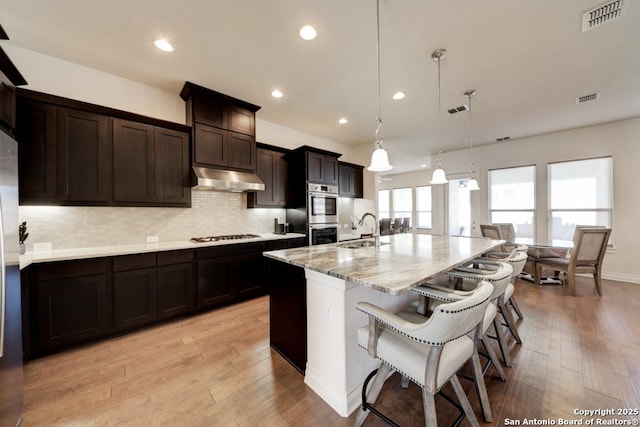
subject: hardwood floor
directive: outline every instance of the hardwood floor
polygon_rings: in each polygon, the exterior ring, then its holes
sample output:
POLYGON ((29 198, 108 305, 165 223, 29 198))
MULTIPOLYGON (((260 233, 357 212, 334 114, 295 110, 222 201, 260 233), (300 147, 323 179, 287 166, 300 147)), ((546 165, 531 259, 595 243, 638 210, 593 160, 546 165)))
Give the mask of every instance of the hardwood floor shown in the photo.
MULTIPOLYGON (((303 383, 303 377, 269 347, 268 296, 52 356, 31 361, 25 365, 25 404, 22 426, 352 426, 355 416, 341 418, 303 383)), ((494 419, 493 425, 508 425, 508 420, 538 419, 547 420, 590 418, 632 420, 638 416, 599 417, 574 415, 574 409, 640 408, 640 284, 603 281, 603 298, 596 297, 592 281, 578 277, 578 297, 572 297, 560 286, 537 286, 518 280, 516 297, 525 317, 518 326, 524 344, 517 345, 509 338, 513 367, 505 369, 508 382, 502 382, 489 370, 487 383, 494 419)), ((386 383, 377 406, 403 426, 424 426, 420 389, 412 384, 407 391, 400 389, 398 376, 394 375, 386 383)), ((439 423, 447 426, 456 415, 454 409, 443 398, 436 398, 439 423)), ((480 408, 472 384, 461 379, 481 423, 480 408)), ((382 422, 370 415, 365 425, 382 426, 382 422)), ((454 396, 450 386, 446 386, 449 395, 454 396)))

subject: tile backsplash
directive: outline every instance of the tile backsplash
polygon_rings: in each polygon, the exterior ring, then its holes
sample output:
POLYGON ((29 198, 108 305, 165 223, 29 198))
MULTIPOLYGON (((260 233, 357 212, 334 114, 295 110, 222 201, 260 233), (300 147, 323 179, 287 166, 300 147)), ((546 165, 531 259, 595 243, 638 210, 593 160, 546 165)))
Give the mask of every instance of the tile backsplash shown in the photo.
POLYGON ((26 242, 27 250, 32 250, 34 243, 51 243, 53 249, 61 249, 128 244, 146 243, 146 236, 158 236, 161 242, 187 240, 192 237, 226 234, 255 233, 271 233, 273 229, 273 219, 285 214, 284 209, 247 209, 247 198, 245 193, 232 193, 192 190, 192 208, 100 207, 23 206, 19 207, 20 221, 27 221, 29 236, 26 242))

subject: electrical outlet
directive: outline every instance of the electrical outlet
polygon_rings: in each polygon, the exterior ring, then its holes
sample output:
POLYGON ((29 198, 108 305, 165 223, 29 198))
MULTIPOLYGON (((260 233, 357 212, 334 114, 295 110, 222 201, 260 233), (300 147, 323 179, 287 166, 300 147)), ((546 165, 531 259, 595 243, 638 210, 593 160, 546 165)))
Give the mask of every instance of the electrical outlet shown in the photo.
POLYGON ((146 238, 146 242, 149 243, 155 243, 159 242, 159 237, 157 236, 147 236, 146 238))

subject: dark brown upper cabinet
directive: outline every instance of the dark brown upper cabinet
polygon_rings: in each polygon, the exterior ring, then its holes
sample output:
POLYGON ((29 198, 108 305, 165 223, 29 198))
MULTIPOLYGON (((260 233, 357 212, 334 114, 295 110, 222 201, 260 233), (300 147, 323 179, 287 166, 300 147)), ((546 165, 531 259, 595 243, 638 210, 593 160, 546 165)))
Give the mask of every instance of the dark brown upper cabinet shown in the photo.
POLYGON ((136 205, 143 204, 182 205, 187 206, 189 202, 189 139, 186 133, 157 127, 141 123, 118 119, 114 119, 113 128, 113 199, 115 203, 122 204, 130 203, 136 205))
POLYGON ((359 165, 343 162, 338 162, 339 172, 339 196, 344 197, 363 198, 363 171, 364 167, 359 165))
POLYGON ((260 107, 191 83, 186 81, 180 95, 186 102, 187 124, 193 127, 193 165, 198 166, 203 166, 223 169, 256 172, 255 113, 260 107))
POLYGON ((307 153, 307 180, 314 183, 331 184, 335 185, 338 184, 338 164, 337 157, 330 155, 309 151, 307 153))
POLYGON ((261 191, 248 193, 247 198, 247 206, 251 208, 258 207, 266 208, 273 207, 281 208, 286 206, 286 198, 288 169, 284 151, 280 151, 267 148, 257 148, 257 162, 256 173, 263 181, 265 185, 265 190, 261 191))
POLYGON ((190 180, 189 127, 178 124, 41 93, 18 89, 16 137, 19 142, 20 205, 46 204, 110 206, 155 206, 190 207, 190 180))
MULTIPOLYGON (((12 133, 16 123, 16 86, 28 84, 1 47, 0 48, 0 127, 12 133)), ((4 39, 8 39, 5 32, 0 28, 4 39)))
POLYGON ((58 197, 61 201, 94 204, 103 204, 108 202, 110 198, 110 171, 111 161, 110 118, 106 116, 73 109, 59 108, 57 112, 57 126, 56 139, 58 190, 58 197))

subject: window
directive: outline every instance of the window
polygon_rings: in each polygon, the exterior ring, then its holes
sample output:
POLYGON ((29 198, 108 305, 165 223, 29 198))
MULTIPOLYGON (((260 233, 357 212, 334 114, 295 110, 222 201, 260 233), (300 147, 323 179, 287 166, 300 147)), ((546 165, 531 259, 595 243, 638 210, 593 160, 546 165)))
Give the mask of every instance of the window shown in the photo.
POLYGON ((390 218, 390 190, 378 190, 378 214, 379 218, 390 218))
POLYGON ((398 188, 393 190, 393 218, 411 218, 413 209, 412 188, 398 188))
POLYGON ((432 205, 431 186, 418 186, 416 189, 416 200, 417 222, 417 229, 432 229, 432 205))
POLYGON ((555 240, 572 240, 574 231, 576 225, 595 225, 611 227, 612 221, 612 157, 591 159, 548 164, 549 185, 550 229, 550 239, 555 240))
POLYGON ((536 170, 535 166, 524 166, 489 171, 488 175, 490 191, 490 219, 492 223, 513 223, 517 239, 529 239, 533 242, 535 235, 535 180, 536 170))

